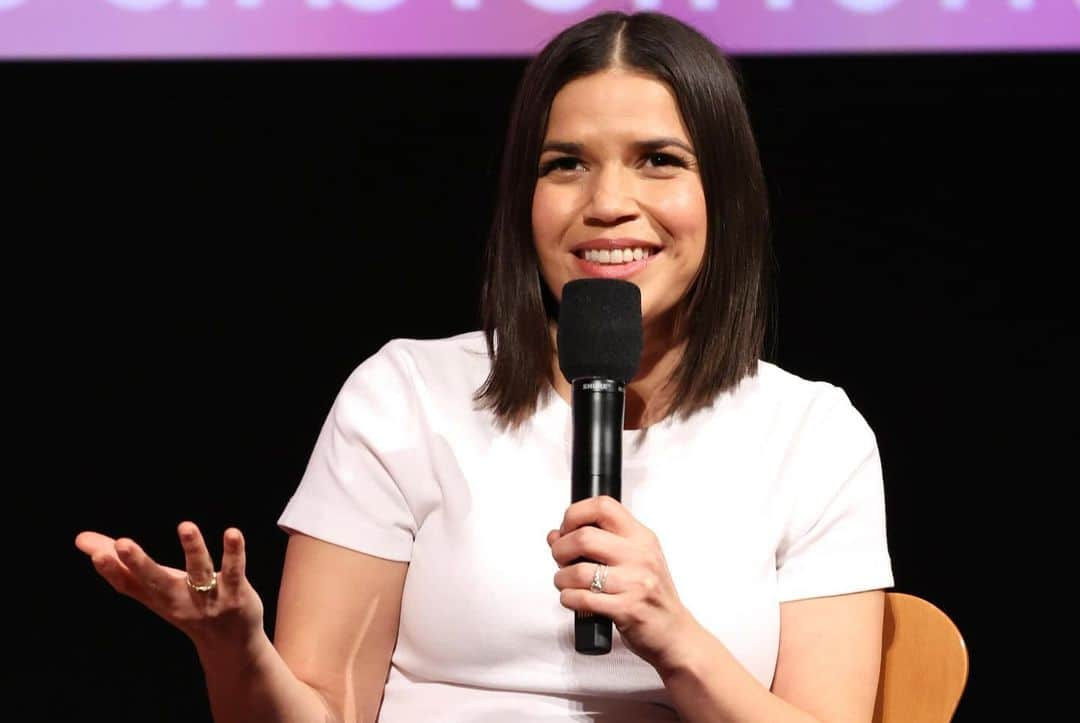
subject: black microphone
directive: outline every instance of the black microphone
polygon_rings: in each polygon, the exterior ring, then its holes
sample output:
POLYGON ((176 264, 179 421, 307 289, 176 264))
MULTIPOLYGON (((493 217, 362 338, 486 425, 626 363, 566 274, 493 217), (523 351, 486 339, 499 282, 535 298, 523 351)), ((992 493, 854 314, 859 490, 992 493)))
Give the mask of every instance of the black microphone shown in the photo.
MULTIPOLYGON (((591 278, 571 281, 564 285, 559 310, 557 341, 560 370, 572 386, 572 464, 571 501, 576 502, 589 497, 607 495, 621 501, 622 435, 625 411, 625 386, 638 371, 643 344, 640 290, 635 284, 623 280, 591 278)), ((612 644, 612 620, 603 616, 575 611, 575 649, 580 653, 598 655, 610 652, 612 644)), ((589 561, 582 558, 573 562, 589 561)))

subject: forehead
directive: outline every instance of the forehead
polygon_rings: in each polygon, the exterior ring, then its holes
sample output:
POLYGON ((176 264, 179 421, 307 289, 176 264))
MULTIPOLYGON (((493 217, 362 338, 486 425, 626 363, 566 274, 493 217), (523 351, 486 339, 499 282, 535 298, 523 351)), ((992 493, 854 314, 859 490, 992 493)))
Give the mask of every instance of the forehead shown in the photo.
POLYGON ((643 73, 621 69, 610 69, 575 79, 561 88, 553 99, 548 122, 546 138, 572 140, 592 135, 610 137, 614 135, 635 137, 664 135, 687 140, 688 136, 673 91, 666 83, 643 73))

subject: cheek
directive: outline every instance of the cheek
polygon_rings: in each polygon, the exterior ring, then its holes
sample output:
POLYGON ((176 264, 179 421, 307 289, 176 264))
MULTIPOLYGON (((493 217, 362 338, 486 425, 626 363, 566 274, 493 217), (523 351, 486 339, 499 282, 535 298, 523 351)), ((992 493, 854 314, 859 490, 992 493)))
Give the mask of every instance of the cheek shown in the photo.
POLYGON ((540 185, 534 193, 532 207, 532 222, 533 242, 539 264, 540 273, 549 289, 559 289, 565 281, 565 262, 561 251, 563 238, 567 228, 566 200, 556 189, 546 188, 540 185))
POLYGON ((706 235, 707 223, 704 194, 699 185, 696 184, 670 191, 656 200, 653 209, 661 222, 678 241, 695 241, 703 244, 706 235))
POLYGON ((564 222, 566 201, 558 191, 541 184, 535 189, 532 206, 532 224, 534 239, 538 247, 542 249, 558 243, 560 235, 565 224, 564 222))
POLYGON ((540 245, 542 239, 546 237, 547 223, 550 216, 547 210, 548 202, 543 191, 538 188, 534 193, 532 204, 531 219, 533 234, 535 242, 540 245))

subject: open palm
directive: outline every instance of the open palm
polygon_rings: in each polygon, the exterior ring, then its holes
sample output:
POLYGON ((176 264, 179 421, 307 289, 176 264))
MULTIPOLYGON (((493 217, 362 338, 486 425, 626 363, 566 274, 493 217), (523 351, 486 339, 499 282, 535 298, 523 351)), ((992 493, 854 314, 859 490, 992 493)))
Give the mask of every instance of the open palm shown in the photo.
POLYGON ((114 539, 94 531, 82 531, 75 539, 76 547, 89 556, 98 573, 117 591, 138 601, 189 636, 197 645, 225 646, 244 645, 262 632, 264 610, 262 601, 247 579, 244 538, 237 528, 225 530, 221 569, 218 573, 199 529, 193 522, 181 522, 177 529, 185 559, 185 570, 159 565, 131 538, 114 539), (198 586, 211 587, 201 592, 198 586))

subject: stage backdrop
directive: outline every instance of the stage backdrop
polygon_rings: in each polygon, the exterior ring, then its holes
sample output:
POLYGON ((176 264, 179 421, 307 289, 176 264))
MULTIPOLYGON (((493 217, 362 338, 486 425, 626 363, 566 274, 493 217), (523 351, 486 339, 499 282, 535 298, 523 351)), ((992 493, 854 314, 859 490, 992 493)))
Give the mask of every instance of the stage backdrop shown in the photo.
POLYGON ((586 15, 608 9, 661 11, 688 21, 732 54, 834 53, 1070 50, 1080 48, 1080 0, 682 0, 0 0, 0 59, 237 57, 329 57, 521 56, 533 54, 557 30, 586 15))

